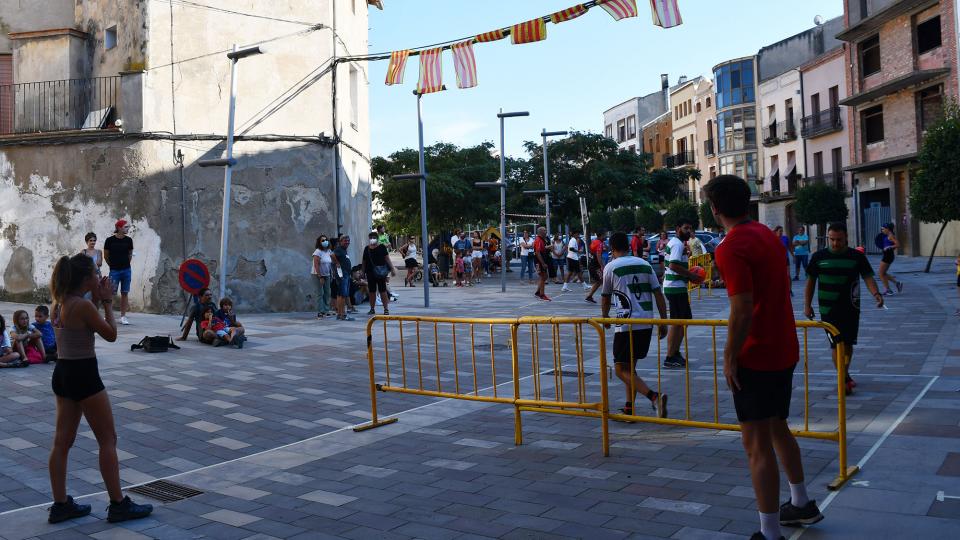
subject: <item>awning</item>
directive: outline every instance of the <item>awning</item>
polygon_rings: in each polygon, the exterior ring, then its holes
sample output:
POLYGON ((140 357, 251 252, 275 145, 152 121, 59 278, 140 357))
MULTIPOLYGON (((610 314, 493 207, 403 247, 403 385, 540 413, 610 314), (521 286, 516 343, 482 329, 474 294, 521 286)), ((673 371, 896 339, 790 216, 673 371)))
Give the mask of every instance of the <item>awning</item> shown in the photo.
POLYGON ((771 181, 773 177, 777 175, 779 172, 779 168, 778 166, 773 168, 765 178, 765 183, 771 181))
POLYGON ((792 177, 796 174, 796 166, 795 159, 791 159, 788 163, 787 171, 784 178, 788 179, 792 177))

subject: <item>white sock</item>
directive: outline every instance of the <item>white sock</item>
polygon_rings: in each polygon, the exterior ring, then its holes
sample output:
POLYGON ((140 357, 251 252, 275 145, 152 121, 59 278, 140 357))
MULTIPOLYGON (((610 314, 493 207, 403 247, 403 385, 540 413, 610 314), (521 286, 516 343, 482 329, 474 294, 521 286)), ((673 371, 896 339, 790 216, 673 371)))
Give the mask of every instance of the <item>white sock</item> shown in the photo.
POLYGON ((781 533, 779 519, 779 512, 771 513, 765 513, 759 512, 761 527, 761 533, 765 536, 766 540, 779 540, 781 537, 781 533))
POLYGON ((809 500, 805 486, 805 484, 801 483, 797 484, 789 483, 791 495, 791 504, 796 507, 801 507, 807 504, 809 500))

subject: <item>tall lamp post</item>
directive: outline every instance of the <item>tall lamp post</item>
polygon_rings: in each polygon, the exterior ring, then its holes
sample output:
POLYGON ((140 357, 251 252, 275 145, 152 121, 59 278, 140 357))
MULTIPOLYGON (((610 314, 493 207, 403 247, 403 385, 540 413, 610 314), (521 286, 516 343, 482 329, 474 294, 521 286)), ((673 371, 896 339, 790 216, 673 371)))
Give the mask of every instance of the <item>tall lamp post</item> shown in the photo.
POLYGON ((233 157, 234 130, 237 89, 236 73, 238 61, 244 58, 265 53, 266 49, 262 46, 253 46, 240 49, 234 44, 231 52, 226 55, 231 61, 231 78, 226 151, 226 157, 221 159, 200 160, 197 164, 201 167, 224 166, 224 179, 221 236, 219 262, 219 298, 225 298, 229 227, 229 219, 232 173, 232 167, 238 162, 233 157))
POLYGON ((550 218, 551 214, 550 209, 549 171, 548 164, 548 148, 547 137, 554 136, 563 136, 568 135, 568 131, 559 131, 547 132, 544 128, 541 134, 543 139, 542 154, 543 152, 544 190, 528 190, 523 192, 526 194, 543 194, 545 198, 545 217, 547 232, 549 236, 552 232, 550 218))
POLYGON ((476 182, 475 185, 480 186, 492 186, 500 188, 501 203, 500 212, 501 254, 501 292, 506 292, 506 264, 507 260, 506 237, 506 188, 505 163, 504 122, 506 118, 529 116, 529 112, 511 112, 505 113, 501 111, 497 116, 500 120, 500 179, 496 182, 476 182))

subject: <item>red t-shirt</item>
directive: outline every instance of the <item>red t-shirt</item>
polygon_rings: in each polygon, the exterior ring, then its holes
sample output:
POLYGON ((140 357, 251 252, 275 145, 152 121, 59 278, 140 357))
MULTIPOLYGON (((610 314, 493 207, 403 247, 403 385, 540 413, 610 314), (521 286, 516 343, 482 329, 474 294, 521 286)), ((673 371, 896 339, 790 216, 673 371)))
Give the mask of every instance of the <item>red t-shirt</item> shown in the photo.
POLYGON ((533 248, 534 254, 538 253, 546 259, 547 255, 546 250, 547 250, 546 243, 538 234, 535 239, 533 244, 533 248))
POLYGON ((640 235, 634 235, 631 241, 631 249, 634 255, 638 257, 643 256, 641 251, 642 247, 641 239, 640 235))
POLYGON ((715 255, 717 265, 726 284, 728 296, 753 292, 753 317, 748 336, 737 357, 739 367, 763 371, 779 371, 789 368, 797 363, 799 358, 799 348, 790 294, 790 278, 783 268, 782 247, 780 241, 769 228, 753 221, 734 226, 717 248, 715 255))
POLYGON ((591 242, 590 247, 591 253, 595 254, 602 257, 603 247, 603 243, 601 239, 595 239, 591 242))

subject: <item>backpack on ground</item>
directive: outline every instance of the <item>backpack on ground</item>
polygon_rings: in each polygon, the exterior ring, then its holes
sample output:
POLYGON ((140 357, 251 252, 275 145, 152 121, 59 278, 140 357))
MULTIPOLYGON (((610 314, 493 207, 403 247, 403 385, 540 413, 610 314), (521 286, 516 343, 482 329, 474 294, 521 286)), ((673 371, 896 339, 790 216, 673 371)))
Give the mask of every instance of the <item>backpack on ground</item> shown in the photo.
POLYGON ((146 336, 137 344, 132 344, 130 347, 131 351, 142 349, 149 353, 167 352, 169 348, 180 350, 179 346, 175 344, 170 336, 146 336))

